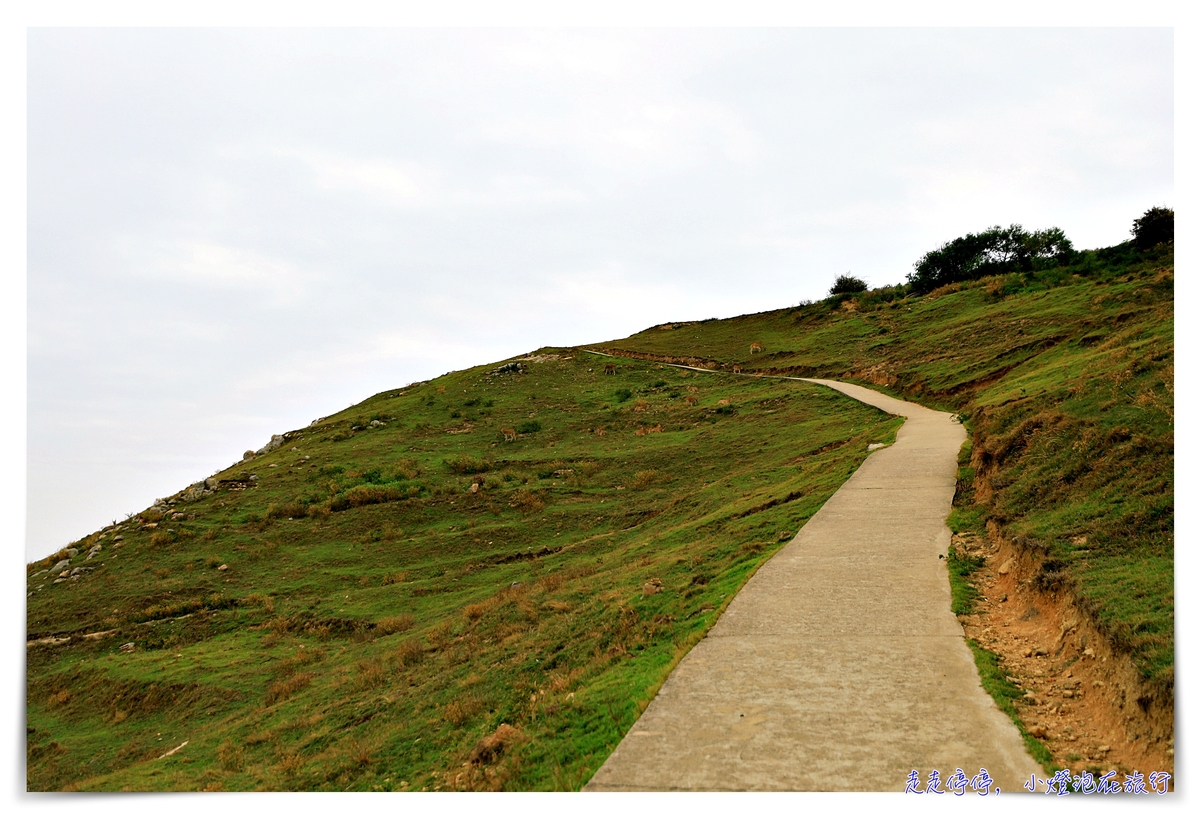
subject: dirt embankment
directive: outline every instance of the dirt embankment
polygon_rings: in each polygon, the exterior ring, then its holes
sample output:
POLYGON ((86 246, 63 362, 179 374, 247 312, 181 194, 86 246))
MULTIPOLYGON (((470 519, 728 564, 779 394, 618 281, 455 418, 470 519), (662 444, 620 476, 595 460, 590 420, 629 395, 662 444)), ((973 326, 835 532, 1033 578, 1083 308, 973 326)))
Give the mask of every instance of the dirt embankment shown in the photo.
POLYGON ((1174 774, 1174 703, 1145 683, 1127 655, 1115 649, 1081 609, 1070 590, 1043 591, 1036 586, 1044 560, 1039 554, 1004 537, 993 523, 986 538, 955 536, 955 546, 986 561, 972 578, 980 595, 972 615, 959 617, 967 636, 1000 656, 1011 678, 1028 693, 1016 707, 1027 728, 1044 742, 1053 755, 1056 768, 1151 772, 1164 771, 1174 774))

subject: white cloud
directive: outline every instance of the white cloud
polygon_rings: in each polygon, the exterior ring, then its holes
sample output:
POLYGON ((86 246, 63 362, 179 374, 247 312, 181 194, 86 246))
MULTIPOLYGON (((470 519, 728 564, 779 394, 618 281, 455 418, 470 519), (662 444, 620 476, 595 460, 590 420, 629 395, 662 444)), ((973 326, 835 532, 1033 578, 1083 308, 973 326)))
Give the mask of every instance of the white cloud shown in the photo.
POLYGON ((527 32, 516 40, 500 44, 497 49, 500 56, 514 66, 554 74, 563 72, 573 75, 594 75, 611 79, 629 76, 633 67, 631 58, 638 49, 636 44, 627 38, 589 32, 545 30, 527 32))
POLYGON ((314 184, 320 189, 352 191, 376 196, 393 204, 409 205, 428 200, 428 191, 437 186, 428 171, 415 166, 386 159, 362 159, 315 150, 314 149, 275 149, 275 156, 298 160, 306 166, 313 175, 314 184), (417 182, 420 177, 425 177, 422 184, 417 182))
MULTIPOLYGON (((254 299, 257 305, 277 307, 294 306, 304 300, 319 277, 312 272, 301 268, 290 261, 249 248, 232 246, 209 240, 188 238, 147 247, 128 237, 115 243, 125 273, 162 284, 235 292, 254 299)), ((198 320, 175 325, 197 337, 214 337, 216 333, 209 321, 197 315, 198 320)))

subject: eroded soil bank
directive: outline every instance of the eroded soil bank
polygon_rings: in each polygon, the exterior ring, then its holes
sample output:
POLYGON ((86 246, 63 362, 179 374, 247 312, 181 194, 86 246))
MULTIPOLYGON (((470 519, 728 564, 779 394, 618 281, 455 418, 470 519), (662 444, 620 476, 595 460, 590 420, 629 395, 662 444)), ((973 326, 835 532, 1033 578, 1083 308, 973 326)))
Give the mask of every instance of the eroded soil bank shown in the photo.
POLYGON ((1145 684, 1127 655, 1115 650, 1079 608, 1069 590, 1041 591, 1034 584, 1042 563, 1038 556, 1001 536, 993 525, 987 536, 954 535, 954 545, 971 556, 984 557, 984 564, 971 578, 980 595, 971 614, 959 617, 967 637, 1000 656, 1011 680, 1027 693, 1015 706, 1026 727, 1047 746, 1053 756, 1055 769, 1131 772, 1165 771, 1174 775, 1174 702, 1164 701, 1145 684))

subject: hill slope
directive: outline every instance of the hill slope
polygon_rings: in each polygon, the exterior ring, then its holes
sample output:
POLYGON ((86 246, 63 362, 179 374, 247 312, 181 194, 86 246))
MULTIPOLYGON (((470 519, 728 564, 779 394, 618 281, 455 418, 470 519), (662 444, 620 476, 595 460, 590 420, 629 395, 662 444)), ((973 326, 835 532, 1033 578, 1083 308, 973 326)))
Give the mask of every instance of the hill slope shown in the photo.
POLYGON ((345 789, 449 787, 579 788, 604 759, 680 656, 698 639, 753 570, 796 531, 859 465, 870 442, 888 440, 900 422, 815 386, 697 375, 652 364, 624 362, 604 376, 604 357, 547 351, 497 367, 481 367, 387 393, 284 437, 281 444, 125 522, 78 543, 77 550, 31 566, 28 663, 29 785, 32 789, 345 789), (77 578, 54 582, 45 569, 62 558, 77 578))
POLYGON ((735 319, 670 324, 603 345, 618 361, 577 350, 552 350, 390 391, 277 440, 277 445, 29 569, 27 751, 29 789, 264 789, 579 788, 606 757, 683 653, 703 635, 733 593, 854 472, 870 443, 888 440, 899 421, 808 384, 739 377, 732 370, 849 377, 964 413, 975 439, 954 527, 992 530, 1037 557, 1035 581, 1051 593, 1071 593, 1139 670, 1160 707, 1173 707, 1173 259, 1168 248, 1144 254, 1125 246, 1083 255, 1074 267, 955 285, 918 299, 893 289, 735 319), (729 375, 692 373, 662 366, 664 361, 711 364, 729 375))

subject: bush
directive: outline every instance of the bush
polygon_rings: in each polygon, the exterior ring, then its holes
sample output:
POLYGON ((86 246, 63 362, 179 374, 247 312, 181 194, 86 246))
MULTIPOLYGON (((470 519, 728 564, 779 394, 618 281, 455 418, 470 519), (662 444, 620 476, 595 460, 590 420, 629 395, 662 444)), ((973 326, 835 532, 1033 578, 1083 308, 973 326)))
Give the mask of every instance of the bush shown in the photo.
POLYGON ((628 401, 632 396, 632 392, 628 389, 623 388, 617 390, 615 393, 615 397, 618 403, 622 403, 628 401))
POLYGON ((269 519, 299 518, 306 516, 307 512, 307 507, 301 503, 272 503, 268 505, 266 516, 269 519))
POLYGON ((1137 248, 1143 250, 1151 249, 1161 243, 1173 242, 1173 209, 1166 208, 1152 207, 1144 213, 1142 217, 1134 221, 1131 232, 1134 237, 1134 243, 1137 248))
POLYGON ((402 458, 396 465, 395 481, 399 481, 409 479, 415 479, 420 476, 421 471, 416 461, 410 458, 402 458))
POLYGON ((542 426, 538 420, 530 420, 520 424, 516 427, 516 431, 521 434, 529 434, 541 431, 542 426))
POLYGON ((1018 224, 1005 228, 994 226, 978 234, 970 234, 957 238, 926 254, 914 264, 914 270, 906 279, 918 296, 950 284, 1014 272, 1028 272, 1068 262, 1074 254, 1073 246, 1062 230, 1055 228, 1028 233, 1018 224))
POLYGON ((904 284, 884 286, 869 290, 861 295, 858 300, 859 309, 876 308, 896 301, 905 297, 908 291, 908 286, 904 284))
POLYGON ((866 291, 868 287, 867 283, 861 279, 848 274, 839 276, 829 290, 830 295, 852 294, 866 291))
POLYGON ((445 465, 454 473, 459 474, 478 474, 486 472, 492 468, 492 464, 485 460, 467 455, 463 454, 452 457, 444 461, 445 465))
POLYGON ((347 508, 383 503, 406 498, 410 493, 393 486, 358 485, 352 488, 343 494, 330 501, 330 510, 341 511, 347 508))

